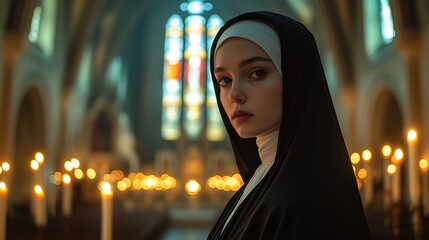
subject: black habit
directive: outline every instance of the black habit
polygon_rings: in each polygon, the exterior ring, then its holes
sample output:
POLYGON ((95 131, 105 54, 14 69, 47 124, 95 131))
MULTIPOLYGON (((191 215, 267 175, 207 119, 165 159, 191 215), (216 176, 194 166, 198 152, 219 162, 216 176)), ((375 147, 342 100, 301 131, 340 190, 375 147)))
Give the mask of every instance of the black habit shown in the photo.
MULTIPOLYGON (((278 146, 274 164, 266 175, 241 204, 224 229, 225 222, 242 194, 244 185, 229 201, 207 239, 285 239, 289 240, 304 239, 319 239, 364 240, 371 239, 354 173, 333 105, 318 51, 313 35, 304 25, 286 16, 270 12, 249 12, 238 16, 226 22, 214 40, 211 51, 212 57, 220 35, 231 25, 242 20, 255 20, 267 23, 278 33, 281 46, 281 60, 283 87, 283 115, 279 133, 278 146)), ((261 163, 255 138, 244 139, 237 134, 220 102, 218 85, 213 74, 214 61, 211 57, 210 66, 219 108, 231 142, 239 171, 246 184, 261 163)))

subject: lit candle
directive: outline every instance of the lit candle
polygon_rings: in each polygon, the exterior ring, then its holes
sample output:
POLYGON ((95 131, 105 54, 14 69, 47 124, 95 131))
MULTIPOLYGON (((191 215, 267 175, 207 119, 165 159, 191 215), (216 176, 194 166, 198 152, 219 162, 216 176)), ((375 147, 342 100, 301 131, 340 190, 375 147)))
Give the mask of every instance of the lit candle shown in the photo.
POLYGON ((368 205, 372 202, 374 190, 373 175, 373 170, 371 161, 370 161, 372 156, 371 151, 367 150, 364 150, 362 154, 362 158, 364 162, 364 165, 367 171, 367 175, 365 179, 364 190, 364 201, 366 205, 368 205))
POLYGON ((389 165, 387 169, 388 173, 392 176, 392 201, 394 204, 398 204, 400 199, 400 181, 399 183, 400 177, 400 168, 399 168, 394 164, 393 163, 389 165))
POLYGON ((419 163, 422 173, 422 198, 423 204, 422 202, 423 208, 424 216, 429 216, 429 173, 428 168, 429 170, 428 161, 424 159, 421 159, 419 163))
POLYGON ((388 168, 389 174, 393 175, 392 176, 392 200, 393 204, 399 204, 401 196, 401 179, 402 169, 403 151, 400 149, 396 149, 391 159, 392 164, 390 164, 388 168))
POLYGON ((409 186, 408 184, 411 209, 412 209, 416 208, 419 204, 420 187, 420 183, 418 178, 419 174, 418 170, 417 153, 417 134, 415 130, 410 130, 408 133, 407 139, 408 155, 408 166, 409 186))
POLYGON ((35 185, 34 189, 35 197, 35 203, 34 207, 35 213, 35 225, 38 227, 45 227, 47 223, 47 219, 46 204, 44 191, 40 185, 35 185))
POLYGON ((0 181, 0 240, 5 240, 6 238, 6 225, 7 205, 7 188, 6 184, 2 181, 1 183, 0 181))
POLYGON ((113 193, 111 187, 111 185, 107 182, 102 182, 101 185, 101 200, 102 204, 101 208, 101 240, 111 240, 112 238, 112 226, 113 204, 112 206, 113 193))
POLYGON ((384 145, 382 148, 383 160, 383 170, 384 168, 383 175, 383 182, 384 198, 384 202, 385 210, 389 209, 391 205, 391 178, 389 175, 388 169, 390 162, 390 156, 392 152, 392 148, 388 145, 384 145))
POLYGON ((70 217, 72 210, 72 200, 73 196, 72 189, 72 184, 70 175, 66 174, 64 174, 62 178, 63 182, 62 195, 62 212, 65 217, 70 217))

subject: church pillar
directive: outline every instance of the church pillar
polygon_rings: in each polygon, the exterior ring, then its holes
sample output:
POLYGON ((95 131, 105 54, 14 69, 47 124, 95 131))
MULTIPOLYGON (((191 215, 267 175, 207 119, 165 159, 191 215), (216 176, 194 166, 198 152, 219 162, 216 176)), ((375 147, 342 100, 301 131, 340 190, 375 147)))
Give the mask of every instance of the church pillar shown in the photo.
MULTIPOLYGON (((24 35, 13 33, 6 33, 3 39, 3 64, 3 74, 1 84, 0 115, 0 163, 7 162, 11 165, 11 172, 13 172, 12 146, 14 141, 13 136, 13 129, 15 129, 15 123, 13 120, 14 113, 13 104, 13 96, 14 88, 13 83, 15 68, 19 57, 24 50, 26 43, 26 38, 24 35)), ((7 185, 10 178, 10 173, 2 176, 7 185)))
POLYGON ((407 173, 408 193, 408 206, 411 212, 415 239, 421 239, 423 228, 421 213, 422 209, 421 194, 421 174, 419 168, 419 161, 421 156, 424 139, 422 139, 423 134, 422 110, 421 71, 420 67, 421 51, 422 42, 421 41, 420 24, 418 18, 416 6, 414 1, 411 2, 402 0, 391 0, 392 11, 394 16, 397 35, 396 40, 397 46, 405 61, 407 90, 406 93, 407 99, 405 108, 406 112, 405 121, 405 129, 404 138, 407 138, 407 134, 409 130, 415 130, 417 134, 416 144, 413 150, 408 143, 406 157, 407 173), (414 155, 411 158, 410 153, 414 155))

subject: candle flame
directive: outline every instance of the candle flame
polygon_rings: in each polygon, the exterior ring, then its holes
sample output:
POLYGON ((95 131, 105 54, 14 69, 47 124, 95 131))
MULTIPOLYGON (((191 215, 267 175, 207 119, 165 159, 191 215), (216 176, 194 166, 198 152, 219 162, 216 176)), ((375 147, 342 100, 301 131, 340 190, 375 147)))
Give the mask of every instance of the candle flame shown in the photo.
POLYGON ((2 167, 3 170, 7 172, 8 171, 10 170, 10 164, 7 162, 3 162, 1 167, 2 167))
POLYGON ((198 194, 198 193, 201 189, 201 185, 195 180, 192 179, 190 180, 185 184, 185 188, 188 194, 190 195, 194 195, 198 194))
POLYGON ((80 164, 79 160, 75 158, 73 158, 69 161, 72 163, 73 168, 77 169, 78 167, 79 169, 80 164))
POLYGON ((40 162, 40 164, 44 162, 44 156, 41 152, 37 152, 35 155, 35 159, 39 164, 40 162))
POLYGON ((71 180, 71 179, 70 175, 66 174, 65 173, 62 177, 63 183, 68 184, 70 184, 71 180))
POLYGON ((64 168, 68 171, 72 171, 73 169, 73 163, 70 161, 65 161, 64 166, 64 168))
POLYGON ((5 183, 6 182, 1 181, 0 184, 0 192, 4 193, 7 192, 7 187, 5 183))
POLYGON ((396 149, 394 153, 394 157, 393 161, 397 163, 400 163, 402 160, 404 156, 404 154, 402 150, 398 148, 399 149, 396 149))
POLYGON ((45 196, 44 195, 44 192, 41 186, 40 185, 36 185, 35 184, 34 189, 36 196, 41 197, 45 196))
POLYGON ((101 185, 102 193, 104 195, 111 195, 112 193, 111 185, 108 182, 104 181, 103 181, 101 185))
POLYGON ((415 141, 417 138, 417 134, 415 130, 413 129, 412 129, 408 131, 408 140, 411 141, 415 141))
POLYGON ((30 165, 32 169, 32 170, 37 171, 39 168, 39 162, 35 160, 31 160, 30 165))

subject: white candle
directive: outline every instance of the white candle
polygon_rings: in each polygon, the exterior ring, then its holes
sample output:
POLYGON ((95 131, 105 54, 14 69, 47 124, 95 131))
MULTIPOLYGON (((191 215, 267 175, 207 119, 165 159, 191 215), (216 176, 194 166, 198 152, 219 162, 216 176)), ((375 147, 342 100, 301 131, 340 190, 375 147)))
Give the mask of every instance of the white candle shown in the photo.
POLYGON ((429 216, 429 174, 428 167, 429 169, 428 162, 428 161, 424 159, 421 159, 419 163, 420 167, 422 171, 422 198, 423 212, 425 217, 429 216))
POLYGON ((111 240, 112 238, 112 228, 113 206, 113 193, 110 184, 107 182, 102 182, 101 188, 101 200, 102 204, 101 209, 101 240, 111 240))
POLYGON ((371 159, 372 155, 371 151, 367 150, 363 150, 362 157, 364 161, 364 165, 367 171, 367 174, 365 178, 364 191, 364 201, 365 205, 370 205, 373 199, 374 188, 374 184, 373 171, 371 159))
POLYGON ((35 197, 34 207, 35 213, 35 225, 38 227, 45 227, 47 223, 46 198, 45 197, 44 191, 40 185, 35 185, 34 189, 35 197))
POLYGON ((382 149, 383 159, 383 170, 384 168, 383 175, 383 179, 384 199, 384 204, 385 210, 386 210, 390 209, 391 205, 391 178, 389 175, 388 169, 390 162, 390 158, 389 156, 391 155, 392 151, 391 147, 388 145, 384 145, 382 149))
POLYGON ((72 209, 72 199, 73 197, 72 186, 73 188, 70 176, 68 174, 64 174, 63 177, 62 197, 62 210, 63 216, 68 217, 72 216, 71 215, 72 209))
POLYGON ((0 240, 5 240, 6 238, 6 225, 7 207, 7 187, 5 183, 4 182, 0 182, 0 240))
POLYGON ((415 130, 410 130, 408 133, 407 141, 408 153, 408 174, 409 180, 408 184, 411 209, 412 209, 416 208, 419 204, 420 187, 420 183, 418 177, 419 175, 417 157, 417 135, 415 130))
POLYGON ((393 164, 389 166, 394 166, 397 168, 393 171, 392 176, 392 201, 394 205, 399 204, 400 200, 401 190, 401 180, 400 182, 401 176, 401 165, 399 164, 393 164))
POLYGON ((402 168, 403 155, 404 155, 402 150, 398 148, 399 149, 396 149, 391 159, 392 164, 388 167, 393 166, 390 172, 388 173, 392 174, 392 202, 395 204, 399 204, 399 202, 401 198, 401 191, 402 187, 401 182, 402 168))

